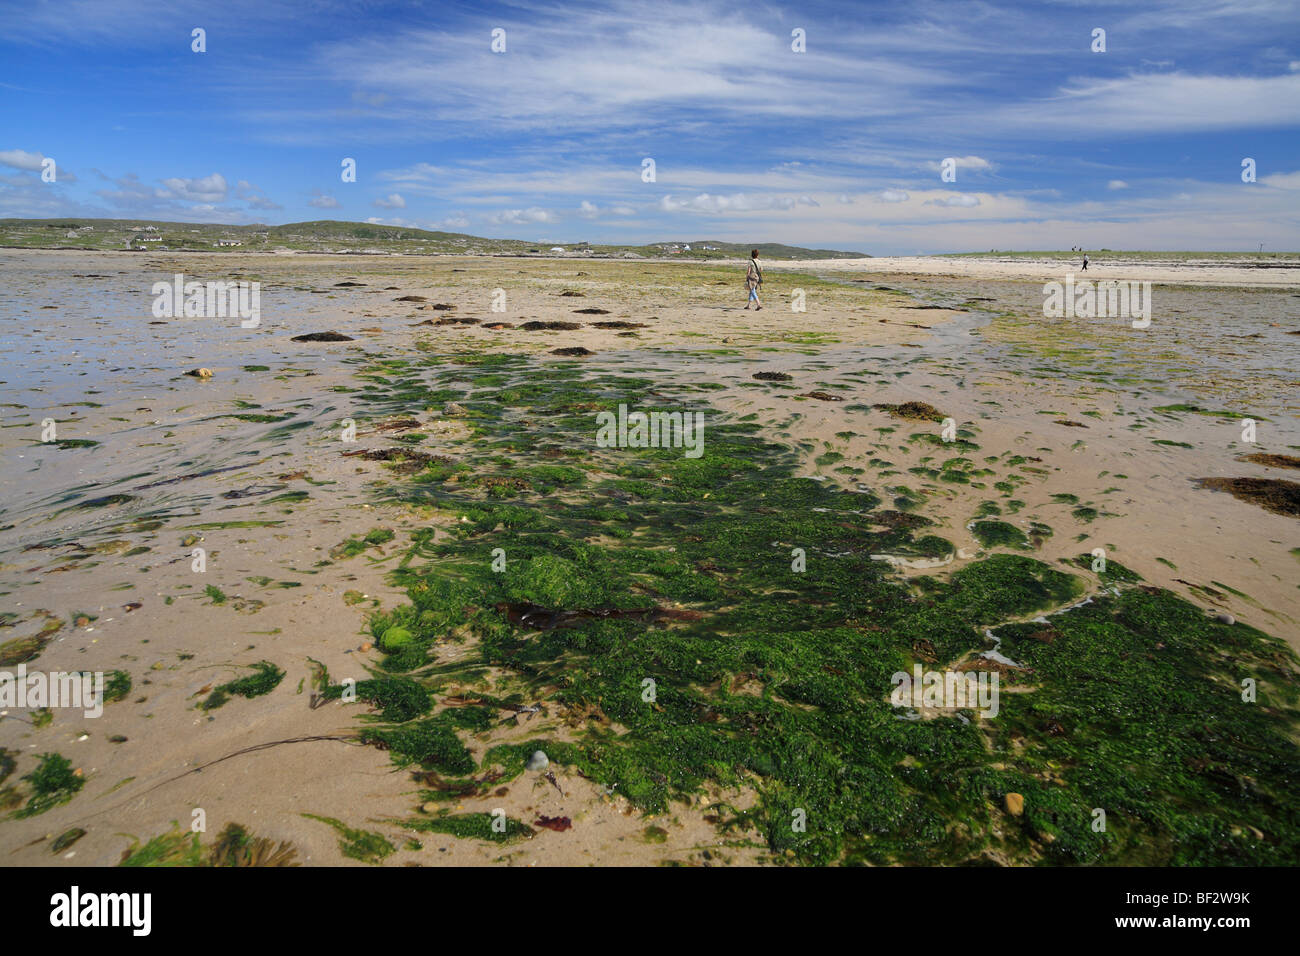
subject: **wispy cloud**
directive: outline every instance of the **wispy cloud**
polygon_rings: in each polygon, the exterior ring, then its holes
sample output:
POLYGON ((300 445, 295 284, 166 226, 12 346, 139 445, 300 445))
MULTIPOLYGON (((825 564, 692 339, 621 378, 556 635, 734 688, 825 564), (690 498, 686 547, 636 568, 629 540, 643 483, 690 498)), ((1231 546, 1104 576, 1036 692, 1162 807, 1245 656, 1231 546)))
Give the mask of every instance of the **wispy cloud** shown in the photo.
POLYGON ((495 225, 505 224, 518 225, 528 225, 559 222, 560 217, 555 211, 535 207, 524 209, 511 209, 489 216, 487 221, 495 225))
POLYGON ((926 200, 924 204, 952 208, 971 208, 981 204, 979 197, 967 194, 953 194, 947 196, 926 200))
POLYGON ((46 157, 41 153, 24 151, 20 149, 0 151, 0 164, 17 169, 32 171, 40 171, 46 157))
POLYGON ((208 176, 199 178, 187 178, 173 177, 162 180, 164 189, 156 190, 156 196, 161 199, 175 199, 209 203, 224 202, 228 194, 228 186, 224 177, 219 173, 213 173, 208 176))
POLYGON ((312 191, 313 198, 308 201, 308 205, 314 208, 325 209, 336 209, 340 207, 339 201, 332 196, 325 194, 318 189, 312 191))

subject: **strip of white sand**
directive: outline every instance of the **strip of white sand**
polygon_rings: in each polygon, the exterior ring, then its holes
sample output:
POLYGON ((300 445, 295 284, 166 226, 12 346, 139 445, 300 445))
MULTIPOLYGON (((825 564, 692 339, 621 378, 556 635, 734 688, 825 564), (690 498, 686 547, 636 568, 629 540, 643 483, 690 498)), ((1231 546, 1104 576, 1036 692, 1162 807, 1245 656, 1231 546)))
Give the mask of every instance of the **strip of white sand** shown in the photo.
POLYGON ((1065 257, 989 256, 985 257, 947 256, 912 256, 784 261, 762 261, 766 270, 831 271, 851 273, 925 275, 991 279, 1046 281, 1060 280, 1069 272, 1077 279, 1150 281, 1154 283, 1269 288, 1300 288, 1300 255, 1287 255, 1248 257, 1223 257, 1188 255, 1184 258, 1128 254, 1109 260, 1104 253, 1089 254, 1089 270, 1081 272, 1082 256, 1065 257))

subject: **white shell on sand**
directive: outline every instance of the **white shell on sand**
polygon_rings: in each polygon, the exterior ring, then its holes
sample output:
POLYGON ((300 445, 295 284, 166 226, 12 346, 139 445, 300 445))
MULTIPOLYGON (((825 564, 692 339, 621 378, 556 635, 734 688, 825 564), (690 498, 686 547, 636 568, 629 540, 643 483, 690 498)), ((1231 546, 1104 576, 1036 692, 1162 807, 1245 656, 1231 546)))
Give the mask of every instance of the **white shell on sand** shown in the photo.
POLYGON ((538 771, 545 770, 549 765, 549 759, 544 751, 538 750, 533 753, 526 763, 525 769, 529 771, 538 771))

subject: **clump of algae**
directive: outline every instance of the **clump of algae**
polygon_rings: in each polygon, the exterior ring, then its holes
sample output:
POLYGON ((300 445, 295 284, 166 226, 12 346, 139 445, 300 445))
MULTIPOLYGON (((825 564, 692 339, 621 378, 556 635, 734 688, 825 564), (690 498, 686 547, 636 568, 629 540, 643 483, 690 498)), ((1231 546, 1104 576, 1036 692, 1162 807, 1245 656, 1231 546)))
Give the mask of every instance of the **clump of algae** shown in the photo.
MULTIPOLYGON (((721 809, 721 829, 755 832, 778 857, 806 863, 1131 862, 1162 864, 1286 861, 1300 850, 1300 802, 1289 782, 1297 761, 1297 662, 1280 641, 1242 625, 1221 625, 1170 592, 1142 585, 1118 566, 1099 576, 1109 589, 1076 607, 1090 580, 1020 554, 992 554, 945 577, 895 575, 871 554, 939 551, 922 521, 900 521, 873 493, 800 477, 798 458, 748 424, 712 412, 703 455, 686 460, 679 449, 594 448, 594 410, 642 402, 651 390, 668 406, 699 403, 699 395, 660 380, 537 366, 522 357, 498 353, 438 359, 420 375, 405 367, 361 390, 378 411, 397 415, 417 403, 456 401, 473 430, 455 470, 429 468, 385 489, 391 500, 424 506, 450 517, 451 535, 417 532, 394 580, 407 588, 411 602, 371 619, 376 638, 395 625, 411 634, 378 664, 383 675, 356 688, 376 709, 368 734, 400 764, 438 770, 447 793, 469 793, 519 777, 534 749, 655 814, 709 786, 750 790, 756 798, 749 810, 721 809), (939 668, 979 659, 991 635, 1014 666, 998 664, 1022 692, 1002 695, 999 718, 979 720, 971 713, 908 721, 888 702, 892 675, 917 663, 939 668), (491 745, 488 711, 512 700, 601 716, 578 725, 576 739, 491 745), (515 488, 508 501, 493 499, 491 483, 451 480, 466 473, 525 474, 540 449, 580 450, 585 480, 515 488), (453 722, 438 695, 475 686, 485 709, 470 723, 453 722), (1247 674, 1258 679, 1268 707, 1243 707, 1237 684, 1247 674), (479 766, 451 742, 465 733, 489 735, 479 766), (1008 791, 1024 795, 1024 813, 1012 819, 1001 809, 1008 791), (1227 779, 1250 780, 1249 797, 1227 796, 1227 779), (1094 807, 1107 808, 1109 827, 1103 834, 1091 827, 1094 807), (447 641, 461 645, 454 661, 439 658, 447 641), (792 568, 793 548, 806 550, 806 567, 792 568), (643 696, 647 677, 657 688, 652 703, 643 696)), ((993 522, 989 541, 1021 549, 1028 536, 1007 534, 993 522)), ((455 825, 469 835, 483 822, 455 825)))

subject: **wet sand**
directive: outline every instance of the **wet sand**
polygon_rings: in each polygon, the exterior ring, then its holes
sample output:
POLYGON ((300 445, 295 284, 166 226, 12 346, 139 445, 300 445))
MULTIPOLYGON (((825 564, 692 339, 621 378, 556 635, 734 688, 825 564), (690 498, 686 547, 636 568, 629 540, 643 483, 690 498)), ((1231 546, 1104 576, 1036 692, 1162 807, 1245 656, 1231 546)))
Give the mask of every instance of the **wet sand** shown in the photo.
MULTIPOLYGON (((899 567, 897 574, 950 574, 981 549, 969 526, 986 501, 1002 502, 1002 519, 1037 533, 1034 557, 1052 564, 1099 547, 1150 582, 1300 646, 1296 520, 1194 485, 1201 476, 1295 477, 1295 472, 1238 461, 1247 452, 1297 453, 1300 298, 1271 271, 1211 267, 1194 280, 1173 266, 1164 281, 1151 336, 1137 338, 1117 320, 1044 323, 1034 267, 941 272, 912 259, 770 265, 762 312, 743 311, 742 272, 697 264, 513 259, 2 253, 0 267, 10 295, 0 335, 5 350, 0 575, 5 642, 63 623, 28 669, 127 670, 134 688, 96 720, 60 709, 41 727, 14 709, 0 721, 0 741, 29 773, 36 753, 65 754, 87 781, 76 798, 39 816, 2 822, 0 844, 10 865, 116 864, 135 836, 142 843, 205 810, 209 837, 231 820, 296 847, 301 863, 346 863, 335 832, 303 812, 386 833, 397 848, 386 864, 765 863, 769 854, 754 835, 720 834, 706 807, 723 799, 742 806, 752 794, 713 792, 651 820, 594 781, 557 769, 557 784, 530 772, 492 796, 465 801, 464 812, 504 809, 510 818, 570 817, 573 828, 505 846, 424 833, 418 850, 388 821, 409 814, 417 787, 378 750, 345 739, 357 724, 343 706, 310 707, 314 660, 334 678, 363 677, 374 654, 364 615, 404 599, 391 580, 411 532, 449 519, 386 500, 383 465, 344 453, 392 443, 380 419, 349 391, 372 360, 472 352, 528 353, 558 363, 554 349, 587 348, 584 369, 718 385, 710 400, 802 454, 808 474, 827 482, 913 489, 957 553, 937 567, 899 567), (196 279, 256 278, 263 288, 261 327, 241 330, 236 319, 153 319, 149 286, 178 272, 196 279), (940 428, 871 407, 911 401, 931 404, 980 446, 963 471, 997 457, 1016 474, 1009 495, 938 475, 949 454, 923 439, 940 428), (287 671, 275 692, 206 712, 198 706, 209 691, 265 659, 287 671), (339 544, 381 527, 397 536, 344 557, 339 544), (58 419, 58 437, 100 444, 61 448, 39 441, 45 418, 58 419), (291 336, 331 329, 355 338, 347 343, 294 343, 291 336), (75 826, 88 832, 67 851, 51 854, 50 839, 75 826), (1241 415, 1258 419, 1257 442, 1241 441, 1241 415), (581 328, 520 330, 526 322, 574 322, 581 328), (344 419, 356 421, 357 443, 339 442, 344 419), (207 571, 192 571, 192 548, 205 548, 207 571), (756 372, 785 372, 789 382, 756 382, 756 372), (789 311, 793 290, 803 289, 807 312, 789 311), (207 381, 183 375, 201 365, 214 373, 207 381), (496 289, 506 292, 505 312, 492 311, 496 289), (1213 414, 1168 410, 1194 404, 1213 414)), ((582 719, 554 705, 463 738, 476 759, 499 743, 581 732, 582 719)), ((443 407, 410 407, 420 450, 436 454, 467 438, 471 426, 443 407)))
POLYGON ((1079 278, 1146 281, 1168 285, 1191 285, 1203 287, 1224 287, 1293 289, 1300 285, 1300 255, 1293 253, 1221 256, 1193 253, 1161 254, 1090 252, 1088 270, 1082 271, 1083 253, 978 255, 877 257, 868 259, 809 260, 795 264, 773 263, 774 269, 792 268, 878 275, 941 276, 986 280, 1060 281, 1067 272, 1079 278))

